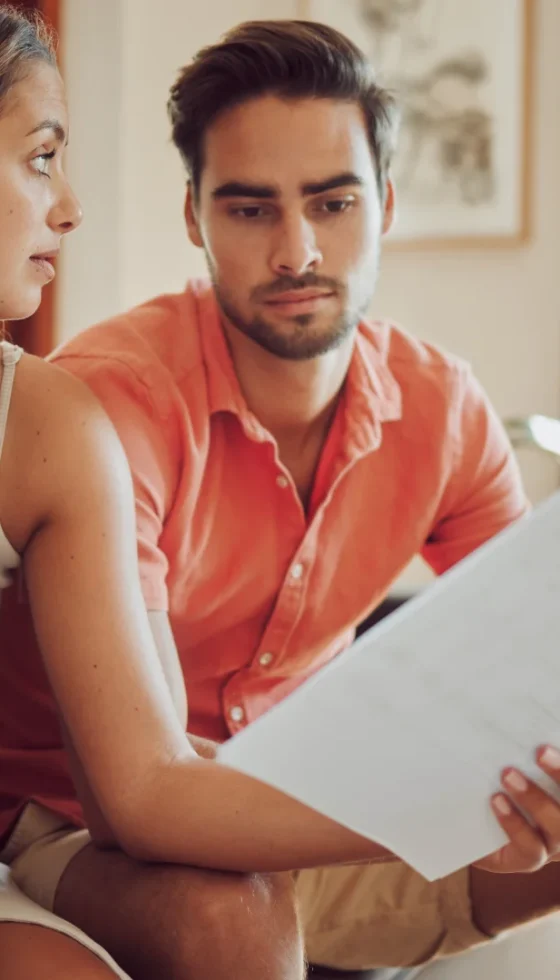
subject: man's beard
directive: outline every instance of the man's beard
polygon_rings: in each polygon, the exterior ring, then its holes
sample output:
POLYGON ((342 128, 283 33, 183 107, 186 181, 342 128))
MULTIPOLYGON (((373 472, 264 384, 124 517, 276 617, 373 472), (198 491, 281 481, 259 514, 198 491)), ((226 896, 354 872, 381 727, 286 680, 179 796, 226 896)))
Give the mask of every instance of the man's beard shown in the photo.
POLYGON ((319 332, 312 330, 316 317, 312 314, 297 315, 290 318, 291 331, 284 333, 263 317, 256 316, 250 322, 243 318, 217 280, 212 276, 217 300, 223 314, 231 324, 265 350, 273 355, 286 360, 300 361, 313 359, 339 347, 353 331, 366 311, 370 297, 357 309, 344 311, 319 332))

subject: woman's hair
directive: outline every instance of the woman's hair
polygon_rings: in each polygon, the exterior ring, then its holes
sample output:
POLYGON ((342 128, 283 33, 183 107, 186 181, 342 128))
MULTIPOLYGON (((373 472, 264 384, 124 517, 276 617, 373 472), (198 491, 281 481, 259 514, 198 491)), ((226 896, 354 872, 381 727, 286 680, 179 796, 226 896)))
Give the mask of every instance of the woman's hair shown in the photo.
POLYGON ((35 62, 41 61, 56 66, 55 37, 53 32, 38 13, 23 12, 10 5, 0 3, 0 116, 3 111, 9 94, 14 85, 24 79, 35 62))
POLYGON ((208 128, 220 114, 235 106, 265 95, 275 95, 286 100, 311 98, 339 100, 358 104, 363 112, 375 166, 380 193, 384 195, 387 175, 395 147, 399 116, 394 97, 377 83, 373 70, 363 52, 347 38, 334 29, 319 23, 303 21, 256 21, 243 24, 228 32, 219 43, 201 50, 191 64, 182 69, 171 91, 168 106, 174 142, 181 154, 196 196, 204 163, 203 155, 204 137, 208 128))

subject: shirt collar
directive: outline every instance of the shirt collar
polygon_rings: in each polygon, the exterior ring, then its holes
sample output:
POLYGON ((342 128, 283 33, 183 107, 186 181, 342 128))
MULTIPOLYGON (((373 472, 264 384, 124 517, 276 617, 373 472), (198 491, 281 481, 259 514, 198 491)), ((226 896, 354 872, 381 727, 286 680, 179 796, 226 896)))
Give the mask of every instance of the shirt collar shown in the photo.
POLYGON ((391 326, 387 323, 361 321, 358 328, 353 354, 346 381, 346 440, 360 453, 379 447, 382 437, 382 423, 397 421, 402 417, 402 395, 400 387, 388 364, 391 326))
POLYGON ((210 414, 222 412, 231 412, 242 418, 248 414, 249 410, 239 384, 221 321, 219 309, 212 287, 205 281, 197 281, 189 284, 189 289, 195 293, 198 309, 198 326, 201 348, 206 371, 210 414))

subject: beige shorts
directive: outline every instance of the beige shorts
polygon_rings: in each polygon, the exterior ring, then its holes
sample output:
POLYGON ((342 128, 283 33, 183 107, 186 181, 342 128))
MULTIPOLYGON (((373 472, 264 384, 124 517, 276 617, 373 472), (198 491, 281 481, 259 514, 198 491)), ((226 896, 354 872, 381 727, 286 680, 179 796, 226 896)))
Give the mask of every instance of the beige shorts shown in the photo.
MULTIPOLYGON (((460 872, 431 885, 401 862, 322 868, 296 873, 296 889, 309 960, 348 971, 380 966, 405 966, 460 952, 488 940, 474 926, 471 919, 468 872, 460 872)), ((66 868, 77 853, 90 843, 90 836, 39 804, 29 803, 0 855, 0 861, 10 866, 9 884, 0 889, 0 921, 40 922, 67 934, 95 953, 121 977, 126 976, 106 953, 81 931, 52 914, 57 887, 66 868)))
POLYGON ((77 927, 57 916, 52 911, 57 887, 64 871, 74 856, 90 842, 89 834, 70 825, 60 817, 38 804, 29 803, 18 821, 0 856, 0 922, 24 923, 51 929, 69 937, 91 951, 122 980, 130 980, 129 975, 124 973, 109 954, 77 927))

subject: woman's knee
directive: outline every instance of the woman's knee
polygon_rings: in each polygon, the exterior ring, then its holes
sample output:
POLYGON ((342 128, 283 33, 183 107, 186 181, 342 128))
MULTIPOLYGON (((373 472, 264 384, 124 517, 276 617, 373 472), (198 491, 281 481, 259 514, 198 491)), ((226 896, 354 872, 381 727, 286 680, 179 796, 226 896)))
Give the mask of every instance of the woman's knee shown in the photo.
POLYGON ((290 875, 254 875, 232 875, 230 880, 221 875, 217 887, 208 886, 199 897, 197 908, 184 922, 184 928, 179 931, 181 947, 179 957, 186 965, 185 976, 207 980, 210 975, 217 980, 237 978, 252 980, 266 976, 276 980, 300 980, 304 975, 304 949, 298 918, 293 883, 290 875))

